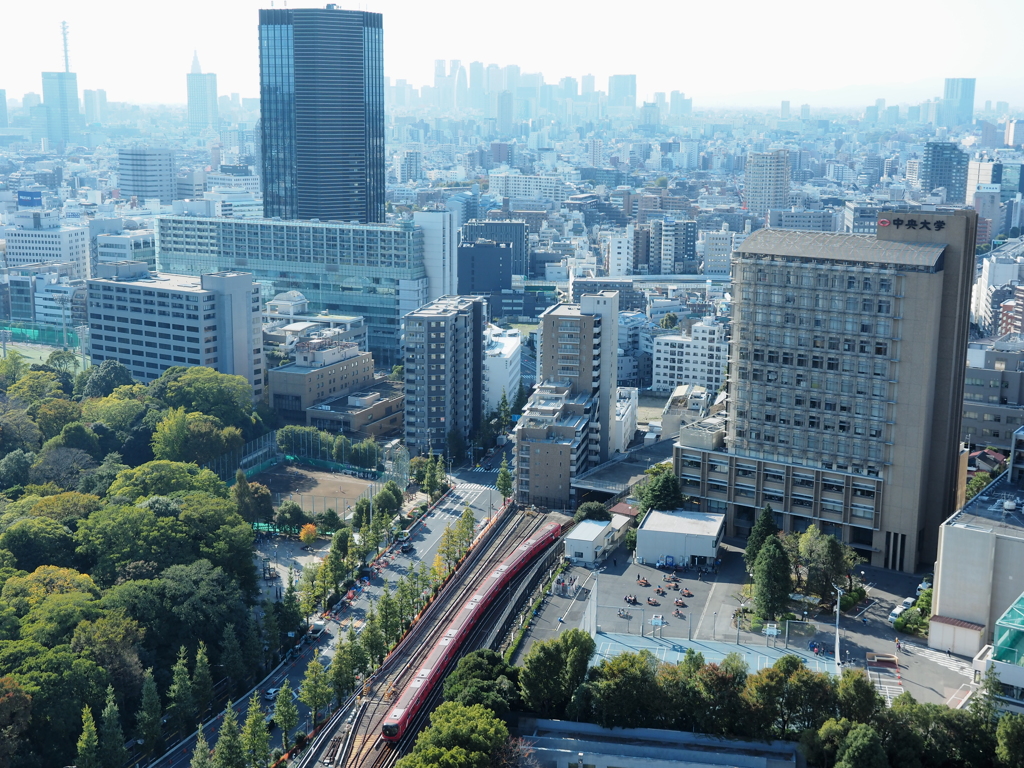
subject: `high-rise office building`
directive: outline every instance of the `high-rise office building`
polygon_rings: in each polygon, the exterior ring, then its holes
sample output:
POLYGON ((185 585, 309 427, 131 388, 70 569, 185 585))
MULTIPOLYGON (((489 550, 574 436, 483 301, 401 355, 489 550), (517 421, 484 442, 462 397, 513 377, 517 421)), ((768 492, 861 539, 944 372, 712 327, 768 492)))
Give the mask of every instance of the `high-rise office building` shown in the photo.
POLYGON ((557 508, 574 508, 577 503, 570 483, 575 477, 607 460, 612 452, 611 439, 615 417, 615 389, 617 377, 618 329, 618 292, 601 291, 595 294, 582 294, 578 304, 558 304, 547 309, 540 317, 540 345, 537 358, 539 384, 516 425, 515 434, 516 467, 515 494, 518 502, 557 508))
POLYGON ((4 128, 8 127, 8 120, 7 101, 6 92, 4 89, 0 89, 0 128, 4 128))
POLYGON ((780 118, 787 121, 790 117, 790 101, 782 101, 780 109, 780 118))
MULTIPOLYGON (((524 221, 506 220, 473 220, 464 223, 460 231, 460 235, 463 242, 475 243, 479 238, 508 244, 512 250, 511 265, 512 275, 526 275, 528 268, 528 226, 524 221)), ((459 293, 467 293, 460 285, 459 293)))
MULTIPOLYGON (((405 429, 406 445, 411 455, 448 454, 455 435, 467 444, 482 416, 483 403, 482 396, 483 343, 486 320, 485 302, 481 297, 446 296, 419 308, 404 316, 405 338, 405 429)), ((466 457, 450 456, 456 462, 466 457)))
POLYGON ((70 141, 72 134, 80 130, 81 123, 77 82, 77 74, 70 72, 43 72, 42 76, 43 86, 43 103, 46 113, 48 139, 53 147, 63 147, 70 141))
POLYGON ((692 114, 692 98, 686 98, 684 93, 680 91, 672 91, 669 96, 669 106, 670 114, 674 117, 682 117, 692 114))
POLYGON ((1004 144, 1008 147, 1019 147, 1024 144, 1024 120, 1007 120, 1004 135, 1004 144))
POLYGON ((159 199, 162 204, 169 204, 174 200, 176 191, 176 178, 173 150, 144 147, 133 147, 118 150, 119 172, 119 186, 122 197, 136 197, 140 202, 146 199, 159 199))
POLYGON ((219 123, 219 118, 216 74, 202 72, 197 52, 195 52, 190 72, 187 76, 187 106, 189 130, 193 133, 200 133, 209 129, 217 130, 219 123))
POLYGON ((587 74, 581 77, 581 95, 586 96, 595 93, 595 75, 587 74))
POLYGON ((192 275, 242 268, 253 273, 258 281, 275 293, 301 291, 317 311, 366 317, 369 348, 377 364, 388 368, 401 361, 400 336, 401 317, 428 302, 428 280, 424 263, 425 232, 413 222, 363 225, 332 222, 281 221, 269 219, 239 219, 178 215, 157 218, 158 265, 162 271, 192 275))
POLYGON ((945 78, 944 100, 949 106, 948 116, 952 126, 967 126, 973 123, 975 91, 976 78, 945 78))
POLYGON ((969 156, 955 144, 951 142, 932 141, 927 143, 919 168, 919 178, 922 191, 928 193, 939 188, 946 188, 946 203, 963 204, 966 199, 969 156))
POLYGON ((744 195, 747 209, 756 216, 765 216, 770 209, 788 208, 790 175, 788 150, 781 149, 768 152, 757 152, 748 154, 744 170, 744 195))
POLYGON ((383 39, 382 14, 348 10, 329 4, 326 9, 262 9, 259 16, 263 183, 265 216, 289 219, 314 219, 366 223, 383 221, 385 184, 383 39))
POLYGON ((499 318, 504 316, 500 294, 512 292, 512 247, 507 243, 480 238, 471 241, 464 238, 459 245, 457 251, 457 270, 459 295, 469 295, 482 296, 488 301, 488 318, 499 318))
POLYGON ((608 107, 615 107, 636 108, 636 75, 609 75, 608 107))
POLYGON ((243 376, 251 386, 254 400, 263 399, 264 383, 261 292, 251 273, 232 271, 194 276, 152 273, 143 262, 124 261, 97 265, 97 277, 87 281, 91 358, 94 365, 106 360, 116 360, 128 367, 136 380, 149 383, 171 366, 207 366, 221 373, 243 376))
POLYGON ((105 122, 107 101, 105 89, 93 90, 87 89, 83 91, 83 101, 86 125, 101 125, 105 122))
POLYGON ((958 468, 971 283, 974 273, 975 211, 946 209, 924 212, 880 210, 876 236, 760 229, 747 238, 733 257, 732 343, 730 347, 728 418, 714 429, 682 429, 674 450, 674 463, 685 495, 696 500, 703 511, 725 512, 729 535, 747 535, 759 510, 770 503, 785 531, 803 531, 811 524, 851 545, 874 565, 909 572, 935 559, 939 524, 954 511, 964 482, 958 468))

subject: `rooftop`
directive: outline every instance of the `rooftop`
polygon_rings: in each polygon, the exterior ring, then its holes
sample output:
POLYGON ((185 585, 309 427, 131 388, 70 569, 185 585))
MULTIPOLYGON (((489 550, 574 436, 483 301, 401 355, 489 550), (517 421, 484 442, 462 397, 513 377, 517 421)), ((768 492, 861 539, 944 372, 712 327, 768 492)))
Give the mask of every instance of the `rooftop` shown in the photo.
POLYGON ((586 541, 593 541, 601 535, 609 525, 608 521, 587 520, 583 520, 574 527, 566 537, 572 539, 586 541))
POLYGON ((381 398, 377 402, 404 396, 404 384, 400 382, 393 382, 382 378, 370 386, 339 396, 325 400, 312 406, 308 410, 323 410, 338 413, 354 413, 364 410, 365 406, 350 404, 349 398, 364 396, 371 394, 380 394, 381 398))
POLYGON ((763 254, 797 258, 863 262, 867 264, 882 266, 893 265, 920 267, 934 267, 939 263, 946 245, 895 242, 879 240, 873 235, 815 232, 764 228, 756 231, 746 238, 736 253, 747 256, 757 256, 763 254))
POLYGON ((725 518, 724 514, 676 510, 670 511, 651 510, 644 518, 639 529, 659 533, 671 533, 706 536, 717 536, 722 529, 725 518))
POLYGON ((944 525, 964 528, 1006 536, 1024 539, 1024 490, 1010 481, 1008 469, 1000 475, 979 494, 966 503, 963 508, 945 521, 944 525))

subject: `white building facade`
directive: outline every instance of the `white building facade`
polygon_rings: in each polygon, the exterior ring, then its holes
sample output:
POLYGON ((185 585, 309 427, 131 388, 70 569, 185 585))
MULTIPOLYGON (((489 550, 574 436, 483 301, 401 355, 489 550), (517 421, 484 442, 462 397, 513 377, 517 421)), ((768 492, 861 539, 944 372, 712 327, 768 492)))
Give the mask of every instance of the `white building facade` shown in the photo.
POLYGON ((492 325, 485 328, 483 346, 483 383, 484 413, 489 414, 497 409, 504 391, 510 406, 514 403, 518 392, 521 375, 521 354, 522 342, 520 332, 515 329, 502 329, 492 325))
POLYGON ((87 281, 91 358, 94 365, 109 359, 116 360, 127 366, 136 380, 147 384, 172 366, 207 366, 221 373, 243 376, 249 383, 256 401, 264 397, 265 372, 263 360, 260 289, 249 272, 224 272, 194 276, 149 272, 144 262, 125 262, 97 265, 98 276, 87 281))
POLYGON ((6 267, 20 267, 32 264, 63 263, 75 265, 77 272, 72 276, 79 279, 89 277, 89 227, 62 225, 56 211, 20 211, 14 215, 14 224, 4 228, 4 237, 6 241, 6 267))
POLYGON ((680 384, 698 384, 713 392, 719 390, 726 378, 728 342, 724 325, 713 317, 707 317, 692 326, 690 336, 675 334, 659 336, 654 339, 653 378, 652 390, 671 393, 680 384))

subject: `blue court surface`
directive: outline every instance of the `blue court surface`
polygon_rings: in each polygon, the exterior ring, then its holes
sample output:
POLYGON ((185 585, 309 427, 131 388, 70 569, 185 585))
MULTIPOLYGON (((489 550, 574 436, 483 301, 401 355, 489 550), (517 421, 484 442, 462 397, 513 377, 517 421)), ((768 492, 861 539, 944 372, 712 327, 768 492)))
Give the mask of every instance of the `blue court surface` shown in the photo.
POLYGON ((780 642, 777 647, 760 644, 740 644, 710 641, 687 640, 674 638, 642 637, 634 634, 610 634, 600 633, 595 637, 596 651, 591 661, 592 666, 604 659, 609 659, 624 652, 637 652, 646 649, 662 662, 679 663, 689 647, 702 654, 706 663, 719 663, 729 653, 738 653, 746 660, 749 672, 754 673, 764 668, 772 666, 782 656, 795 655, 802 659, 807 667, 813 671, 836 674, 835 664, 828 658, 816 656, 808 651, 795 648, 786 648, 780 642))

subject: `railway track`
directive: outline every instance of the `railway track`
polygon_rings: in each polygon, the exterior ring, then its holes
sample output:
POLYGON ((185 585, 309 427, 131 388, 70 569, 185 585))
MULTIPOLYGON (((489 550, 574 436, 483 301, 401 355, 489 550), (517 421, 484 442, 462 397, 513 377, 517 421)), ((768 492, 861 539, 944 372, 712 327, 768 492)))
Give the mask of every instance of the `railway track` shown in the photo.
MULTIPOLYGON (((312 768, 320 759, 324 764, 354 768, 389 768, 415 739, 418 728, 413 729, 397 744, 388 743, 380 737, 381 724, 392 704, 464 602, 480 585, 482 579, 524 540, 530 537, 545 521, 540 517, 518 517, 507 513, 489 540, 480 541, 425 614, 366 684, 364 696, 356 699, 351 707, 342 709, 329 727, 330 733, 320 736, 297 764, 299 768, 312 768)), ((428 713, 426 707, 418 719, 421 723, 428 713)))

